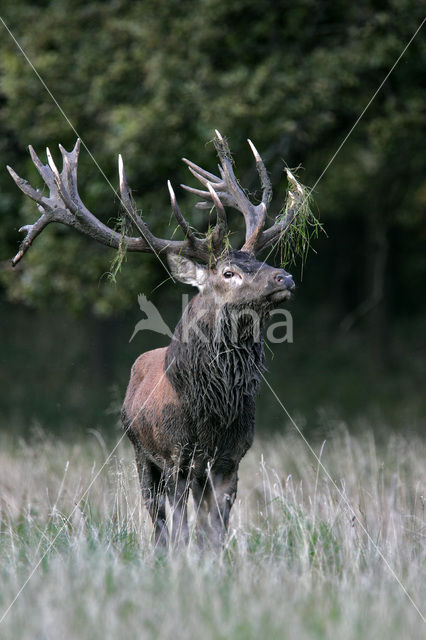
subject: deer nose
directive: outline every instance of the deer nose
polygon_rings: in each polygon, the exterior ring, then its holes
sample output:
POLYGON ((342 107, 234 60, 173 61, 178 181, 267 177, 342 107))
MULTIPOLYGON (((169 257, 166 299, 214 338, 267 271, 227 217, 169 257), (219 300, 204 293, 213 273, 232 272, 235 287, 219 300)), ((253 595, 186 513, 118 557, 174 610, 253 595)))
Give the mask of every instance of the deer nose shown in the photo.
POLYGON ((288 290, 293 291, 295 288, 295 284, 293 279, 291 275, 284 272, 278 272, 280 273, 276 273, 274 277, 274 281, 281 286, 285 286, 288 290))

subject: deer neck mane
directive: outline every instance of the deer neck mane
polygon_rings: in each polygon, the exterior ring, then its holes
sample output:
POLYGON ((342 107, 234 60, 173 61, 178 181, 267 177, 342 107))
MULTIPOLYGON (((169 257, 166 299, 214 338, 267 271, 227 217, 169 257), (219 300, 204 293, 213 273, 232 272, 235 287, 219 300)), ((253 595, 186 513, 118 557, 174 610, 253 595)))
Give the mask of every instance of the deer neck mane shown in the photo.
POLYGON ((167 350, 165 364, 166 375, 190 413, 205 421, 212 417, 224 427, 233 423, 239 414, 245 401, 254 399, 259 387, 264 357, 261 331, 253 331, 253 320, 245 315, 237 319, 237 327, 233 321, 231 310, 225 305, 218 309, 208 305, 201 295, 197 295, 188 304, 175 330, 172 341, 167 350))

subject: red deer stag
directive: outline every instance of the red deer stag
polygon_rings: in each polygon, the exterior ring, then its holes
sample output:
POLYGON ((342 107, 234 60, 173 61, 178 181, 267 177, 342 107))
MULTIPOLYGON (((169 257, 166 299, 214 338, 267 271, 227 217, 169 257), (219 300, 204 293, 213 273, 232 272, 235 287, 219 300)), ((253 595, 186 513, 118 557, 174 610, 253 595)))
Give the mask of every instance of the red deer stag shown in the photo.
POLYGON ((254 145, 250 142, 262 188, 262 201, 255 206, 245 195, 234 174, 232 162, 227 146, 220 134, 216 132, 215 144, 220 161, 219 177, 184 159, 190 171, 205 188, 182 187, 201 198, 197 206, 204 209, 214 207, 217 221, 211 233, 201 236, 191 228, 181 213, 170 183, 169 188, 173 212, 184 235, 183 241, 162 239, 154 236, 136 210, 128 188, 122 161, 119 156, 120 191, 125 214, 139 235, 132 237, 122 236, 104 224, 87 209, 80 198, 77 187, 77 169, 79 141, 70 153, 60 146, 63 162, 61 174, 47 149, 48 164, 44 166, 30 146, 31 157, 50 192, 48 198, 8 168, 18 187, 38 205, 41 215, 34 224, 23 227, 27 234, 12 263, 16 266, 38 234, 51 222, 61 222, 110 247, 166 255, 172 272, 178 281, 198 287, 199 293, 188 304, 168 346, 141 354, 133 366, 122 412, 123 426, 134 446, 143 499, 153 521, 156 544, 167 545, 169 538, 166 516, 166 496, 172 508, 172 543, 186 542, 188 538, 187 499, 191 489, 198 518, 198 535, 200 540, 220 544, 226 532, 231 508, 236 496, 239 463, 253 442, 255 415, 255 399, 260 383, 264 357, 262 336, 253 330, 257 320, 261 330, 272 308, 289 299, 295 287, 292 277, 285 271, 256 260, 256 255, 283 237, 295 217, 297 202, 269 228, 264 228, 272 190, 264 164, 254 145), (232 207, 244 215, 246 231, 244 244, 239 251, 226 248, 227 222, 224 206, 232 207))

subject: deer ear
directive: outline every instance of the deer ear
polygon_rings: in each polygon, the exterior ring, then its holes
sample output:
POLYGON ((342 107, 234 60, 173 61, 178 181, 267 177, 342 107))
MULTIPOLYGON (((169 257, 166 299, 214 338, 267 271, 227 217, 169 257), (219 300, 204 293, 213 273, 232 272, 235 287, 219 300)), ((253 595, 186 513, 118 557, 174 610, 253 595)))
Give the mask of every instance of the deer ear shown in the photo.
POLYGON ((174 254, 169 254, 167 258, 173 276, 182 283, 189 284, 196 287, 201 291, 207 283, 208 275, 208 271, 207 267, 203 266, 184 257, 174 254))

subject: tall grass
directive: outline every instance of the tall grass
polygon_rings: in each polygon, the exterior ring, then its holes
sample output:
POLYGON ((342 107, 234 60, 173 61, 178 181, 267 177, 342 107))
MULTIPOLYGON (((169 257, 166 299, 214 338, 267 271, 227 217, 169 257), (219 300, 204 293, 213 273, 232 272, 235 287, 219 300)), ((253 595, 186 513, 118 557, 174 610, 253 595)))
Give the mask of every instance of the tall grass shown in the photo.
POLYGON ((88 434, 87 441, 70 445, 44 436, 18 446, 3 436, 0 457, 0 617, 43 554, 47 554, 0 626, 1 639, 105 638, 310 639, 426 638, 426 626, 377 552, 378 546, 416 603, 424 611, 426 588, 425 443, 415 437, 391 436, 378 448, 370 431, 354 437, 342 430, 317 450, 340 491, 326 477, 301 440, 292 434, 257 443, 242 462, 238 497, 232 513, 228 541, 224 553, 199 553, 193 543, 186 552, 161 556, 153 551, 150 524, 145 510, 140 507, 137 476, 130 448, 125 441, 94 483, 84 500, 79 500, 108 453, 100 435, 88 434))

